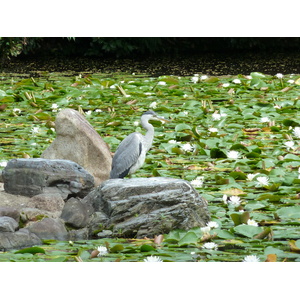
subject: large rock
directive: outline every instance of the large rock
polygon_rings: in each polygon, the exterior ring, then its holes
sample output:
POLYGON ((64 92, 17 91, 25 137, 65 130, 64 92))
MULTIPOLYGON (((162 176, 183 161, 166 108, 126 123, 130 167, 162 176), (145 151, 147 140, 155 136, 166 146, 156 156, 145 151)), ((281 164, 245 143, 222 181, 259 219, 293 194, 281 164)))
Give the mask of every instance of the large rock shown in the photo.
POLYGON ((0 232, 0 250, 2 251, 6 251, 10 249, 16 249, 33 246, 36 245, 41 245, 42 243, 41 239, 36 236, 35 234, 24 228, 21 229, 15 232, 0 232))
POLYGON ((112 157, 108 146, 90 124, 80 113, 72 109, 65 109, 60 111, 56 118, 55 125, 57 137, 48 148, 42 153, 41 157, 51 159, 66 159, 74 161, 85 168, 88 172, 94 176, 95 180, 95 185, 97 186, 102 182, 109 178, 109 174, 111 169, 112 157))
MULTIPOLYGON (((101 217, 101 227, 104 229, 113 229, 113 236, 135 237, 139 238, 147 236, 152 237, 155 235, 166 233, 174 229, 182 229, 187 230, 194 227, 202 227, 211 219, 208 210, 206 202, 192 186, 189 182, 180 179, 164 178, 136 178, 132 179, 113 179, 105 182, 81 200, 93 207, 94 212, 102 212, 101 217)), ((95 228, 95 224, 91 223, 90 227, 95 228)), ((92 213, 91 220, 96 219, 92 213)))
POLYGON ((61 219, 45 218, 44 219, 38 222, 34 222, 26 227, 29 231, 33 233, 41 239, 43 240, 45 239, 64 240, 68 240, 69 236, 67 231, 64 225, 64 223, 61 219))
POLYGON ((75 162, 68 160, 53 160, 37 158, 32 158, 30 159, 13 159, 8 162, 7 165, 3 171, 4 188, 7 193, 32 197, 33 196, 44 193, 60 193, 65 199, 70 195, 76 195, 83 197, 89 193, 94 188, 94 180, 93 176, 75 162))
POLYGON ((7 216, 13 218, 18 224, 20 220, 20 214, 19 210, 16 209, 12 207, 2 206, 0 201, 0 217, 3 216, 7 216))
POLYGON ((65 222, 67 224, 76 228, 82 228, 86 226, 88 222, 88 216, 89 218, 88 210, 85 204, 83 204, 80 200, 75 198, 71 198, 66 202, 62 211, 61 217, 65 222))
MULTIPOLYGON (((20 195, 16 195, 8 193, 7 194, 4 190, 0 191, 0 206, 3 207, 7 207, 18 210, 23 208, 26 207, 30 199, 30 197, 20 195)), ((9 215, 4 213, 3 213, 2 215, 9 215)))
POLYGON ((65 202, 63 199, 62 195, 58 193, 54 193, 56 194, 40 194, 32 197, 27 204, 28 207, 32 208, 36 208, 40 210, 43 210, 53 212, 61 212, 65 204, 65 202))

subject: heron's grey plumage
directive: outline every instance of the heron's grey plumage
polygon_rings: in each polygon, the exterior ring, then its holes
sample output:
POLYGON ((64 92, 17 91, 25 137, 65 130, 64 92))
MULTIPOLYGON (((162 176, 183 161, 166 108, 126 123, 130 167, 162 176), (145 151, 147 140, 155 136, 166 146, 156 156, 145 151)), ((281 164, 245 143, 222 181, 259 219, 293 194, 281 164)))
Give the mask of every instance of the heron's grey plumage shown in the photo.
POLYGON ((148 122, 151 119, 162 119, 156 115, 153 111, 147 111, 142 115, 141 120, 142 127, 147 131, 145 136, 140 133, 136 132, 132 133, 125 138, 120 144, 117 149, 114 155, 112 163, 112 169, 110 175, 110 179, 117 178, 124 178, 126 175, 134 173, 137 170, 142 166, 145 160, 146 154, 150 148, 151 148, 154 136, 154 129, 152 125, 148 122))

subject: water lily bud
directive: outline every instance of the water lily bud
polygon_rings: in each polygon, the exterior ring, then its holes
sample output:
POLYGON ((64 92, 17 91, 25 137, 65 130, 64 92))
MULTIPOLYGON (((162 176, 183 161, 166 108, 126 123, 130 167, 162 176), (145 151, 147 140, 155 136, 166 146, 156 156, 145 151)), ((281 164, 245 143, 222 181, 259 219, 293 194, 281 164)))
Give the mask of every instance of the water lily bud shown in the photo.
POLYGON ((93 250, 91 253, 91 254, 90 258, 94 258, 98 256, 99 252, 98 250, 93 250))

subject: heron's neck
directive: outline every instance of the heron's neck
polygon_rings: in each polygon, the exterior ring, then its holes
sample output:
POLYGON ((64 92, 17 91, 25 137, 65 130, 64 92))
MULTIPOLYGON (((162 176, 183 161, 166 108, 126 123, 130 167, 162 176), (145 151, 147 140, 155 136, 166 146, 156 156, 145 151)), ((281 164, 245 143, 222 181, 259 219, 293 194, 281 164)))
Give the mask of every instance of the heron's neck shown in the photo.
POLYGON ((154 136, 154 128, 149 122, 148 124, 148 120, 143 121, 142 119, 142 127, 147 131, 145 135, 146 146, 147 150, 148 151, 152 145, 153 140, 154 136))

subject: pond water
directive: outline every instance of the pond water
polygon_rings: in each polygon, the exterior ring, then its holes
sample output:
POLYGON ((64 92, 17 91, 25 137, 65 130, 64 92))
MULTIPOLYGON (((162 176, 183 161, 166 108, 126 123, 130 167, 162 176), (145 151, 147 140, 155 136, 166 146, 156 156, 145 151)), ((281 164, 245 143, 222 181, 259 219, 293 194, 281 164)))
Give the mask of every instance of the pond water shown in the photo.
POLYGON ((282 69, 270 70, 271 75, 262 74, 253 69, 248 73, 220 76, 216 72, 212 75, 199 69, 193 69, 191 76, 156 76, 160 71, 156 69, 145 75, 134 66, 124 72, 107 66, 106 73, 94 72, 91 68, 78 73, 73 66, 69 72, 59 73, 40 67, 27 65, 20 75, 11 71, 0 74, 0 158, 1 166, 10 159, 18 157, 38 157, 55 138, 54 122, 58 111, 64 108, 72 108, 80 111, 114 151, 122 139, 133 131, 143 131, 138 122, 142 112, 151 108, 172 121, 165 124, 155 123, 155 137, 153 146, 147 156, 145 164, 134 176, 138 177, 165 176, 189 180, 208 202, 212 218, 207 234, 200 228, 194 228, 187 232, 175 231, 163 236, 163 240, 105 239, 66 242, 48 241, 38 249, 0 253, 0 260, 31 261, 142 261, 151 254, 165 261, 243 261, 246 256, 253 256, 261 261, 270 260, 269 253, 278 261, 299 261, 300 244, 299 177, 300 118, 298 113, 300 106, 300 75, 290 74, 278 74, 282 69), (100 257, 92 257, 91 252, 100 246, 107 247, 108 253, 100 257), (199 72, 199 76, 192 75, 199 72))

